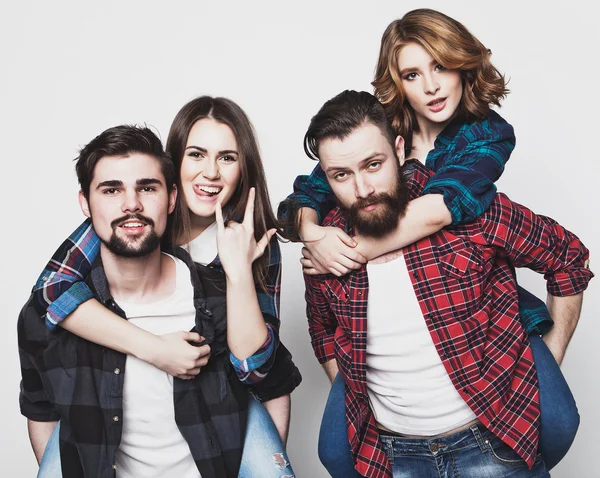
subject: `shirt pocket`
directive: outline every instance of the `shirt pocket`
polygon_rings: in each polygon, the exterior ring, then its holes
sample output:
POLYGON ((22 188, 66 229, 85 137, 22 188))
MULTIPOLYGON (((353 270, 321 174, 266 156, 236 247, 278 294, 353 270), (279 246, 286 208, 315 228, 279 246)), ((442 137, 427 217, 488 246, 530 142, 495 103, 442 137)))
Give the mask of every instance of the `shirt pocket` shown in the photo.
POLYGON ((346 332, 352 332, 351 324, 352 322, 352 310, 350 298, 350 290, 345 280, 333 279, 325 282, 324 293, 329 303, 330 307, 336 318, 339 326, 346 332))
POLYGON ((481 299, 486 273, 484 254, 481 248, 474 244, 461 238, 456 237, 437 247, 437 253, 442 281, 445 282, 445 292, 453 306, 460 308, 466 307, 470 304, 481 299))

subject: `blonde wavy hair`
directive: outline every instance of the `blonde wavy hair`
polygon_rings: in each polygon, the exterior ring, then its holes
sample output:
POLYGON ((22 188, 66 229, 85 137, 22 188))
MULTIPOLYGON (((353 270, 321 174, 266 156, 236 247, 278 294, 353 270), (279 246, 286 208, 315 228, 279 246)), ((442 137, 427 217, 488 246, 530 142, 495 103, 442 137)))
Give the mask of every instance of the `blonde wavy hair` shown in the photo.
POLYGON ((405 138, 408 147, 411 142, 412 133, 419 131, 414 111, 408 102, 403 89, 398 60, 400 50, 408 43, 416 43, 423 47, 444 68, 460 71, 463 83, 463 96, 458 108, 458 114, 466 121, 481 120, 488 116, 491 105, 500 106, 500 102, 509 93, 504 76, 490 62, 491 52, 459 22, 446 15, 432 9, 417 9, 392 22, 386 29, 382 38, 380 52, 373 85, 375 95, 383 105, 388 119, 397 133, 405 138))

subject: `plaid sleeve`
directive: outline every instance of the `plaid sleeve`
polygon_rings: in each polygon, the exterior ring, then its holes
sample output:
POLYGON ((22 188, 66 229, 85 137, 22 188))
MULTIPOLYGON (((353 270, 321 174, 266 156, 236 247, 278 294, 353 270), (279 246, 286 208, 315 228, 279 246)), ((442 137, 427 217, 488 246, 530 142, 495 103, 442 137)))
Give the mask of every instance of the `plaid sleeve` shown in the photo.
POLYGON ((484 235, 488 243, 502 248, 507 252, 512 263, 517 267, 526 267, 544 274, 547 284, 548 293, 555 296, 566 296, 575 295, 585 290, 594 275, 589 268, 589 251, 576 236, 549 217, 537 215, 527 208, 511 201, 503 194, 498 194, 489 210, 482 218, 481 223, 484 235))
POLYGON ((494 198, 496 191, 494 183, 502 174, 506 163, 515 146, 515 137, 513 127, 493 111, 486 120, 469 125, 456 139, 456 144, 447 155, 439 155, 431 162, 428 157, 427 166, 435 172, 426 185, 423 194, 442 194, 446 205, 452 216, 452 224, 455 225, 473 221, 487 210, 494 198))
POLYGON ((230 360, 240 380, 244 383, 249 385, 257 383, 264 379, 272 367, 276 356, 275 352, 279 344, 279 331, 280 321, 279 317, 280 305, 281 263, 281 254, 277 237, 272 237, 269 252, 269 265, 266 278, 266 291, 257 289, 257 295, 259 306, 268 329, 268 335, 265 342, 251 357, 240 361, 231 353, 230 360))
POLYGON ((330 308, 329 304, 320 287, 319 280, 314 277, 305 274, 304 277, 306 290, 305 291, 306 310, 312 346, 316 357, 321 364, 335 358, 334 351, 334 337, 337 326, 337 321, 330 308))
POLYGON ((321 223, 325 217, 334 207, 336 203, 335 197, 329 185, 325 174, 318 163, 310 175, 301 175, 296 178, 293 185, 294 192, 290 195, 279 205, 278 212, 278 218, 284 223, 289 223, 293 221, 299 208, 306 207, 313 209, 317 212, 319 223, 321 223))
POLYGON ((81 224, 61 245, 54 254, 39 277, 33 290, 35 300, 47 311, 46 318, 46 324, 51 330, 61 321, 69 315, 82 303, 92 298, 93 295, 83 280, 91 270, 91 265, 95 259, 100 249, 100 242, 94 231, 89 219, 81 224))
POLYGON ((41 372, 35 362, 40 360, 47 342, 46 335, 46 330, 43 319, 40 315, 40 310, 36 306, 33 293, 29 300, 23 308, 19 316, 17 328, 18 336, 18 345, 21 373, 21 379, 19 401, 21 414, 30 419, 42 422, 55 421, 60 420, 54 406, 50 401, 42 383, 41 372))

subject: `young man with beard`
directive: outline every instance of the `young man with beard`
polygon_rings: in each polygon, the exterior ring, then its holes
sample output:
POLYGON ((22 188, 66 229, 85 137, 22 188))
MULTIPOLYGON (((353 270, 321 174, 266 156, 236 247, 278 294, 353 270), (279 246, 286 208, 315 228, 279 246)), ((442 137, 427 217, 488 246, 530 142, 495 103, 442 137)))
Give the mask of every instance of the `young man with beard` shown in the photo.
MULTIPOLYGON (((332 382, 338 371, 345 382, 346 424, 356 470, 366 477, 502 477, 549 477, 537 448, 540 410, 537 380, 530 345, 518 315, 518 299, 513 266, 528 267, 546 275, 548 304, 564 352, 579 317, 583 292, 593 275, 588 267, 588 251, 574 235, 549 218, 537 215, 499 193, 488 211, 472 223, 446 229, 395 252, 387 254, 342 277, 305 275, 307 312, 313 348, 332 382)), ((344 229, 347 233, 380 238, 395 228, 408 200, 419 195, 431 173, 418 161, 404 161, 404 139, 395 135, 378 100, 367 92, 346 91, 326 103, 312 120, 305 137, 305 152, 319 161, 339 204, 322 224, 344 229)))
POLYGON ((105 131, 81 150, 76 167, 81 188, 80 205, 85 215, 90 218, 101 243, 100 253, 86 282, 99 302, 122 317, 155 334, 165 334, 194 329, 183 337, 198 346, 195 368, 187 380, 175 378, 138 359, 84 340, 61 328, 48 332, 44 322, 45 304, 38 304, 33 295, 21 312, 18 323, 18 337, 22 374, 20 401, 21 411, 27 418, 31 442, 39 462, 56 423, 60 419, 60 458, 63 477, 111 477, 168 476, 205 478, 237 477, 241 459, 247 418, 248 390, 240 381, 230 362, 227 345, 225 275, 215 269, 195 264, 183 249, 161 245, 161 237, 167 237, 168 217, 175 206, 177 191, 174 165, 156 135, 146 128, 119 126, 105 131))

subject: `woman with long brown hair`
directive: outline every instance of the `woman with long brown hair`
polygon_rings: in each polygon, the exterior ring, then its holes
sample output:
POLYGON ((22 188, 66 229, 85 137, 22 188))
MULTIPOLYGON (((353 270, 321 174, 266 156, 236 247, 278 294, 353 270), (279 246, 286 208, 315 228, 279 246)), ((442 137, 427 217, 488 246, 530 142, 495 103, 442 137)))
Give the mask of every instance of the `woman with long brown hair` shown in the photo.
MULTIPOLYGON (((318 226, 336 202, 323 172, 317 165, 311 176, 299 176, 294 184, 294 193, 280 205, 280 216, 288 222, 298 221, 287 231, 304 242, 302 263, 306 274, 333 274, 339 276, 361 267, 369 260, 389 252, 400 249, 447 226, 473 221, 488 208, 496 192, 494 183, 501 175, 515 144, 513 128, 490 107, 499 105, 508 92, 505 79, 491 62, 491 52, 459 22, 435 10, 418 9, 389 24, 383 35, 373 86, 396 133, 405 139, 405 156, 422 161, 434 172, 421 196, 410 203, 395 232, 375 241, 365 237, 350 237, 339 229, 318 226)), ((551 329, 552 321, 544 304, 528 292, 520 288, 519 303, 523 324, 530 336, 539 379, 542 414, 540 448, 549 470, 560 461, 571 445, 579 424, 579 418, 574 400, 557 364, 561 362, 564 354, 560 328, 551 329)), ((322 422, 318 456, 333 477, 355 476, 345 425, 344 384, 339 374, 333 383, 322 422)))
MULTIPOLYGON (((281 258, 277 237, 278 223, 271 209, 262 162, 253 128, 245 112, 230 99, 202 96, 187 103, 177 114, 170 129, 166 149, 179 172, 177 184, 178 198, 175 210, 169 220, 169 242, 187 248, 193 260, 223 272, 226 278, 227 342, 232 370, 251 392, 242 461, 239 470, 239 477, 263 477, 293 474, 285 449, 289 419, 289 394, 300 383, 301 377, 287 350, 279 340, 279 306, 281 271, 281 258)), ((90 223, 86 220, 57 251, 42 275, 35 293, 40 301, 47 306, 47 322, 50 328, 60 326, 90 341, 136 357, 180 379, 195 380, 211 356, 200 354, 196 345, 206 339, 195 332, 183 331, 161 336, 156 336, 118 317, 89 296, 85 284, 78 279, 87 275, 99 249, 99 242, 90 223), (68 274, 76 268, 77 275, 68 274)), ((57 458, 57 426, 45 451, 38 476, 61 476, 57 458)))

